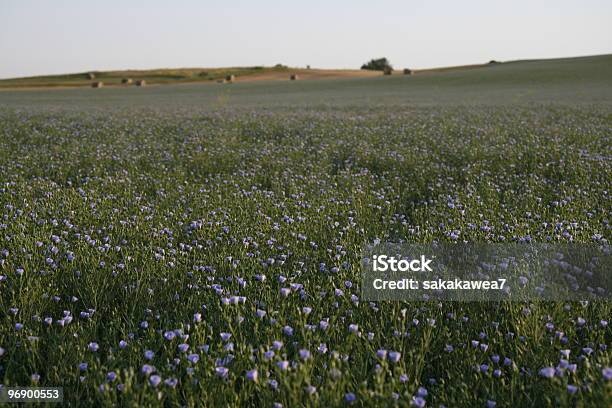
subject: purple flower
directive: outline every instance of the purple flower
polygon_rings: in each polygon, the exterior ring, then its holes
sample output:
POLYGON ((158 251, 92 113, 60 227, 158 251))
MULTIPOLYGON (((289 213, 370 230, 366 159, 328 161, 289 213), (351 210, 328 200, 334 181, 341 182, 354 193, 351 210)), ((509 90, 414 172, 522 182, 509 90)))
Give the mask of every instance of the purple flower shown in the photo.
POLYGON ((416 394, 419 397, 423 397, 423 398, 427 396, 428 394, 428 393, 427 389, 423 387, 419 387, 416 394))
POLYGON ((283 333, 287 336, 292 336, 293 334, 293 328, 289 326, 284 326, 283 329, 283 333))
POLYGON ((155 372, 155 367, 152 366, 148 364, 144 364, 141 369, 141 373, 147 376, 155 372))
POLYGON ((354 393, 350 392, 346 394, 345 395, 345 400, 347 403, 351 403, 355 401, 356 399, 356 395, 354 393))
POLYGON ((144 353, 144 355, 145 359, 150 361, 151 360, 154 358, 154 352, 150 350, 146 350, 144 353))
POLYGON ((487 400, 486 407, 489 408, 495 408, 496 406, 496 401, 491 400, 487 400))
POLYGON ((178 349, 179 351, 184 353, 188 351, 189 349, 189 345, 185 343, 183 343, 178 345, 178 349))
POLYGON ((195 313, 193 316, 193 321, 194 323, 198 323, 202 321, 202 314, 200 313, 195 313))
POLYGON ((220 333, 220 336, 223 341, 228 341, 232 336, 232 334, 230 333, 220 333))
POLYGON ((187 360, 193 364, 196 364, 199 360, 199 355, 197 354, 190 354, 187 356, 187 360))
POLYGON ((317 390, 315 386, 310 385, 306 387, 305 390, 307 394, 311 395, 315 393, 316 393, 317 390))
POLYGON ((149 382, 153 387, 157 387, 160 384, 162 379, 161 378, 159 375, 153 375, 149 378, 149 382))
POLYGON ((99 345, 98 344, 94 342, 90 342, 88 345, 88 349, 93 352, 95 352, 99 349, 99 345))
POLYGON ((128 343, 126 341, 122 340, 119 342, 119 346, 121 349, 125 349, 128 345, 128 343))
POLYGON ((114 382, 117 377, 116 373, 112 371, 108 373, 107 374, 106 378, 108 382, 114 382))
POLYGON ((174 339, 176 335, 174 331, 166 331, 164 334, 164 338, 169 341, 170 341, 174 339))
POLYGON ((79 364, 79 367, 78 365, 80 371, 86 371, 88 367, 88 364, 85 362, 83 362, 79 364))
POLYGON ((578 387, 574 385, 568 384, 567 387, 567 392, 571 394, 575 394, 578 390, 578 387))
POLYGON ((169 378, 164 381, 165 385, 166 385, 172 388, 175 388, 178 383, 178 379, 174 378, 169 378))
POLYGON ((349 332, 354 333, 352 334, 357 334, 359 333, 359 329, 357 324, 350 324, 349 327, 349 332))
POLYGON ((418 408, 422 408, 425 406, 426 402, 422 397, 417 396, 413 396, 411 401, 411 405, 418 408))
POLYGON ((605 380, 608 381, 612 380, 612 368, 608 367, 602 369, 602 374, 605 380))
POLYGON ((555 374, 555 368, 551 367, 546 367, 541 369, 540 368, 539 374, 541 377, 548 378, 553 378, 555 374))
POLYGON ((254 370, 247 371, 246 374, 246 378, 251 381, 256 382, 258 381, 258 373, 257 369, 252 369, 254 370))
POLYGON ((277 367, 279 367, 282 371, 287 370, 289 366, 289 362, 285 360, 283 361, 279 361, 276 363, 277 367))
POLYGON ((225 367, 220 366, 215 368, 215 374, 220 377, 224 379, 226 379, 228 376, 229 370, 225 367))
POLYGON ((401 353, 396 351, 390 351, 388 354, 388 356, 389 360, 395 363, 399 362, 401 358, 401 353))
POLYGON ((317 349, 319 353, 324 354, 328 351, 327 345, 325 343, 321 343, 317 349))
POLYGON ((302 360, 306 360, 310 358, 311 356, 311 355, 310 351, 305 349, 301 349, 300 351, 299 349, 299 355, 302 360))

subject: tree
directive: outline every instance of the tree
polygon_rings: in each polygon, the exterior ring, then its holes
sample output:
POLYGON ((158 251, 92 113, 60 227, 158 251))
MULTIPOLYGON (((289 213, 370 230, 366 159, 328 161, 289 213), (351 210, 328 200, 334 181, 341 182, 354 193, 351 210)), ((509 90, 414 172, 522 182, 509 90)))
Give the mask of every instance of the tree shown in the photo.
POLYGON ((361 68, 363 70, 370 70, 385 71, 385 69, 392 70, 393 68, 391 64, 388 60, 387 58, 383 57, 384 58, 373 59, 371 60, 367 63, 362 65, 361 68))

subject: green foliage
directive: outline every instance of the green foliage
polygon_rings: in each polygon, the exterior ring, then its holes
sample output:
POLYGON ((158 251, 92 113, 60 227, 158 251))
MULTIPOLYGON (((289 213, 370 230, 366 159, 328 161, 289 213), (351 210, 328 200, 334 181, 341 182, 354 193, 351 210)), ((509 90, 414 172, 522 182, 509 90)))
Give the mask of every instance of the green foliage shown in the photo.
POLYGON ((373 59, 366 63, 361 66, 362 71, 363 70, 374 70, 378 71, 393 70, 393 68, 391 64, 388 60, 387 58, 383 57, 384 58, 373 59))
POLYGON ((144 88, 130 95, 123 89, 108 89, 92 98, 91 89, 0 93, 0 377, 3 386, 63 386, 66 406, 273 406, 344 406, 347 393, 355 394, 355 406, 409 406, 421 386, 427 389, 426 406, 486 406, 489 399, 501 407, 544 406, 605 407, 610 398, 610 385, 601 372, 611 364, 610 302, 489 303, 381 302, 374 304, 360 300, 361 248, 375 240, 509 242, 528 238, 536 242, 609 243, 610 131, 612 127, 609 58, 547 63, 502 64, 496 68, 424 77, 303 82, 299 91, 285 83, 226 87, 188 86, 144 88), (562 366, 562 349, 576 369, 548 379, 538 375, 540 368, 562 366), (152 366, 163 382, 154 387, 142 365, 152 366), (401 352, 397 363, 377 355, 378 349, 401 352), (214 370, 221 364, 228 367, 227 379, 220 378, 214 370), (258 381, 248 380, 245 372, 258 369, 258 381), (283 333, 284 325, 294 328, 291 337, 283 333), (310 350, 310 358, 300 357, 300 349, 310 350), (292 362, 286 370, 278 368, 281 361, 292 362), (276 340, 284 343, 269 354, 276 340), (224 342, 220 333, 233 334, 224 342))

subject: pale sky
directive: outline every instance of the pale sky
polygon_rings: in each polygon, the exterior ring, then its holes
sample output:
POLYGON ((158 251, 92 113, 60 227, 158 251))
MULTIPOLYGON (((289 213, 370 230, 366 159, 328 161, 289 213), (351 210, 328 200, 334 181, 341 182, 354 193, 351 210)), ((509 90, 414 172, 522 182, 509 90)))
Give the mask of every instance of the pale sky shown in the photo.
POLYGON ((196 0, 106 0, 102 1, 40 0, 0 0, 0 78, 111 69, 180 67, 216 67, 284 64, 325 68, 357 68, 371 58, 386 56, 396 68, 421 68, 528 58, 548 58, 612 53, 612 1, 608 0, 439 0, 311 0, 307 1, 235 0, 218 1, 196 0))

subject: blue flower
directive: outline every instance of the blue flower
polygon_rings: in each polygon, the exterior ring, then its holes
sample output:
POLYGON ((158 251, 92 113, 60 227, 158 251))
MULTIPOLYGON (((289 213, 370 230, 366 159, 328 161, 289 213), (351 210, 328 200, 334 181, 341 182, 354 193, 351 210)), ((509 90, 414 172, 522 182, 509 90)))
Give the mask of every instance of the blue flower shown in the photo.
POLYGON ((417 396, 413 396, 411 401, 411 405, 418 408, 423 408, 426 404, 426 402, 424 398, 417 396))
POLYGON ((246 372, 246 378, 251 381, 256 382, 258 381, 258 373, 257 369, 253 369, 246 372))
POLYGON ((345 394, 345 400, 347 403, 351 403, 355 401, 356 399, 356 395, 354 393, 350 392, 345 394))
POLYGON ((157 387, 160 384, 162 379, 161 378, 159 375, 153 375, 149 377, 149 382, 153 387, 157 387))
POLYGON ((396 351, 390 351, 388 354, 388 356, 389 360, 395 363, 399 362, 401 358, 401 353, 396 351))
POLYGON ((553 378, 555 375, 555 368, 551 367, 546 367, 541 369, 540 368, 539 374, 541 377, 548 378, 553 378))

